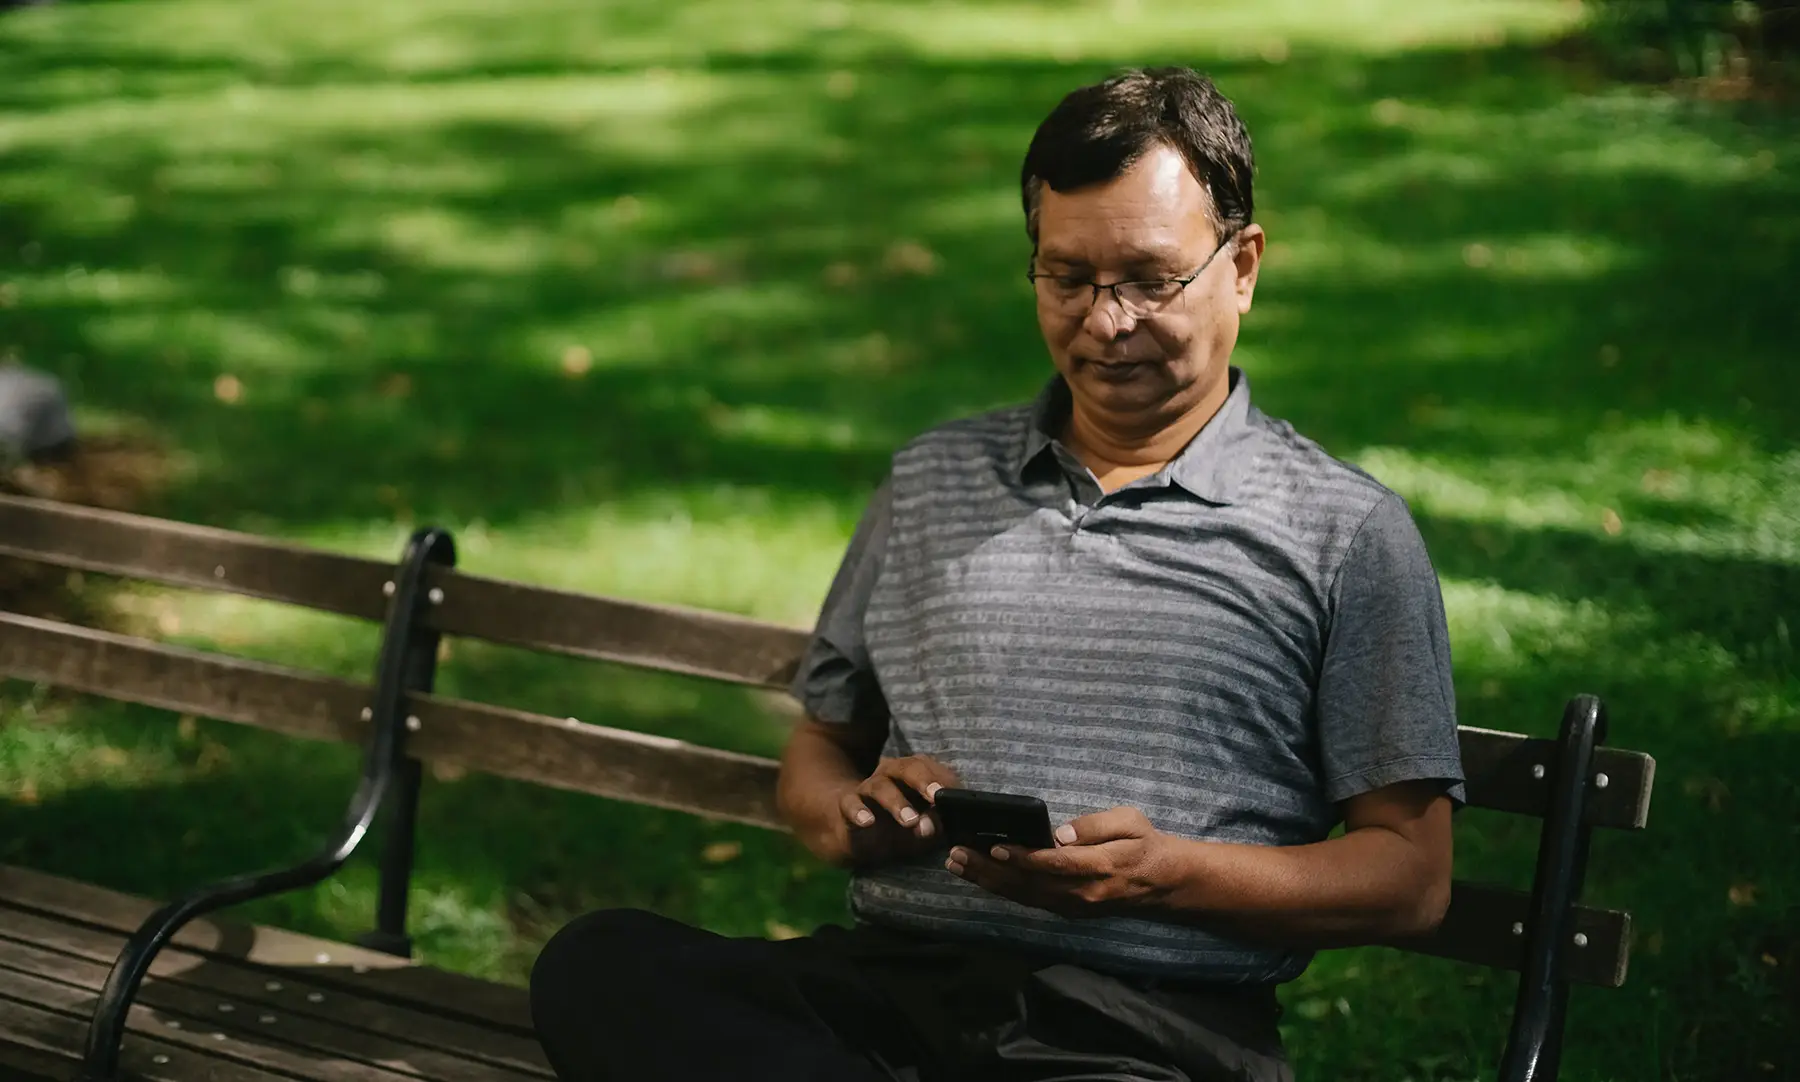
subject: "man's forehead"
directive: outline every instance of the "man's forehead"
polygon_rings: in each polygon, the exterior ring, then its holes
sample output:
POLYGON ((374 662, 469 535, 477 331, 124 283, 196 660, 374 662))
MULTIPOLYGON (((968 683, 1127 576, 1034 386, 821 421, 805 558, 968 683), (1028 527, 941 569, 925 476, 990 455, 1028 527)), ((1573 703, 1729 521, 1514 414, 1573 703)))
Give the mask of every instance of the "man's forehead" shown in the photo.
POLYGON ((1212 235, 1207 192, 1179 153, 1168 147, 1153 148, 1117 178, 1062 193, 1046 186, 1039 197, 1038 220, 1040 251, 1043 256, 1090 259, 1102 253, 1110 259, 1150 260, 1179 257, 1194 243, 1212 235))

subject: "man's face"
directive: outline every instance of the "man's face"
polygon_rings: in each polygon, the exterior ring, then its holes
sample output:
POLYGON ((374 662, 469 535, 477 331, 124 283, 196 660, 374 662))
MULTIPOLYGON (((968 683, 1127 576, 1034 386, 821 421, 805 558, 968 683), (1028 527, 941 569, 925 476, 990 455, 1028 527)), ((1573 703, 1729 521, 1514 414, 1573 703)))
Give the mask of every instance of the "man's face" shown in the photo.
MULTIPOLYGON (((1249 310, 1263 243, 1261 230, 1253 225, 1240 233, 1187 288, 1147 315, 1134 315, 1104 288, 1090 307, 1083 298, 1079 311, 1070 311, 1047 293, 1055 287, 1040 282, 1037 318, 1056 368, 1065 378, 1079 407, 1093 417, 1127 429, 1157 428, 1215 394, 1221 396, 1241 315, 1249 310)), ((1157 146, 1114 180, 1063 194, 1043 187, 1039 207, 1039 244, 1035 271, 1100 283, 1187 277, 1208 260, 1218 245, 1205 190, 1177 151, 1157 146)))

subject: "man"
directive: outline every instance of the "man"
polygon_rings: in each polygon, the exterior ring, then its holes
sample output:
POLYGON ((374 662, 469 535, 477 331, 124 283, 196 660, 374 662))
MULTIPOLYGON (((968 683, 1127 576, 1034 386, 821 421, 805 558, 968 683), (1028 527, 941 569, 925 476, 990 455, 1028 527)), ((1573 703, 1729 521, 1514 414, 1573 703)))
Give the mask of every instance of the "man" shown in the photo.
POLYGON ((1391 940, 1432 929, 1448 901, 1451 809, 1463 799, 1446 631, 1437 579, 1402 500, 1250 405, 1248 379, 1228 362, 1257 281, 1265 234, 1253 221, 1250 142, 1230 103, 1194 72, 1136 71, 1068 95, 1036 131, 1021 176, 1039 321, 1056 373, 1036 403, 942 426, 903 447, 861 521, 828 597, 794 689, 809 713, 784 753, 780 808, 811 852, 852 869, 854 926, 783 943, 724 939, 643 913, 597 913, 574 923, 547 947, 533 980, 534 1013, 552 1061, 564 1079, 1287 1080, 1274 986, 1301 973, 1315 948, 1391 940), (935 795, 956 786, 1040 796, 1060 824, 1050 849, 942 850, 935 795))

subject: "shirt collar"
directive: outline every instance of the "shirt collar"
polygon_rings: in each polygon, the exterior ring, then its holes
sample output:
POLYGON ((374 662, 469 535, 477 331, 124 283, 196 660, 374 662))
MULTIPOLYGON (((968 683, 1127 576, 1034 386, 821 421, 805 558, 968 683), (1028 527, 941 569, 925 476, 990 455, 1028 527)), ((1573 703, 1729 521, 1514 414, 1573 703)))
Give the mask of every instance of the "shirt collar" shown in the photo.
MULTIPOLYGON (((1177 485, 1195 496, 1213 503, 1231 504, 1249 463, 1248 437, 1252 432, 1249 380, 1242 370, 1234 366, 1229 369, 1230 390, 1224 404, 1189 443, 1155 478, 1156 483, 1177 485)), ((1057 437, 1073 408, 1069 389, 1060 374, 1051 379, 1033 402, 1014 474, 1020 478, 1031 463, 1057 445, 1057 437)))

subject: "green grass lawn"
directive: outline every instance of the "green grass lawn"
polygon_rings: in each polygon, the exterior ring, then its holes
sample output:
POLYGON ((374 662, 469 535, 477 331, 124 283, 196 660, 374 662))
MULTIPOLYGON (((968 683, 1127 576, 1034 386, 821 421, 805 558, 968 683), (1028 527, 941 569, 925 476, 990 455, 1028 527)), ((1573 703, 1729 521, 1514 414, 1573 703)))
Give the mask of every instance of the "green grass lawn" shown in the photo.
MULTIPOLYGON (((160 513, 390 558, 413 523, 448 524, 474 572, 807 623, 889 451, 928 424, 1031 395, 1048 371, 1031 315, 1015 174, 1032 127, 1063 92, 1129 62, 1187 62, 1210 71, 1240 106, 1257 144, 1269 260, 1239 354, 1264 405, 1409 498, 1445 583, 1464 723, 1547 733, 1574 692, 1606 697, 1616 741, 1659 757, 1651 830, 1597 842, 1589 896, 1638 914, 1638 950, 1624 991, 1576 990, 1564 1078, 1576 1082, 1800 1077, 1793 1019, 1800 1010, 1800 375, 1800 122, 1611 84, 1554 58, 1579 9, 1564 0, 1140 3, 461 0, 149 0, 60 4, 0 15, 0 350, 68 379, 89 426, 160 432, 179 467, 160 513)), ((333 825, 355 775, 354 753, 146 711, 46 697, 14 685, 0 705, 0 858, 154 895, 302 855, 333 825)), ((761 935, 843 919, 842 880, 782 836, 472 776, 427 781, 412 922, 428 960, 514 981, 558 922, 597 905, 645 905, 725 932, 761 935)), ((1372 950, 1329 953, 1286 992, 1288 1039, 1300 1078, 1394 1082, 1490 1078, 1515 982, 1477 969, 1372 950)), ((781 745, 782 716, 746 692, 455 643, 442 683, 455 693, 766 753, 781 745)), ((167 637, 358 676, 372 668, 373 630, 248 602, 133 590, 116 604, 167 637)), ((256 919, 347 938, 371 920, 375 871, 363 857, 329 885, 249 907, 256 919)), ((1533 825, 1470 812, 1457 851, 1461 875, 1521 878, 1529 869, 1533 825)))

